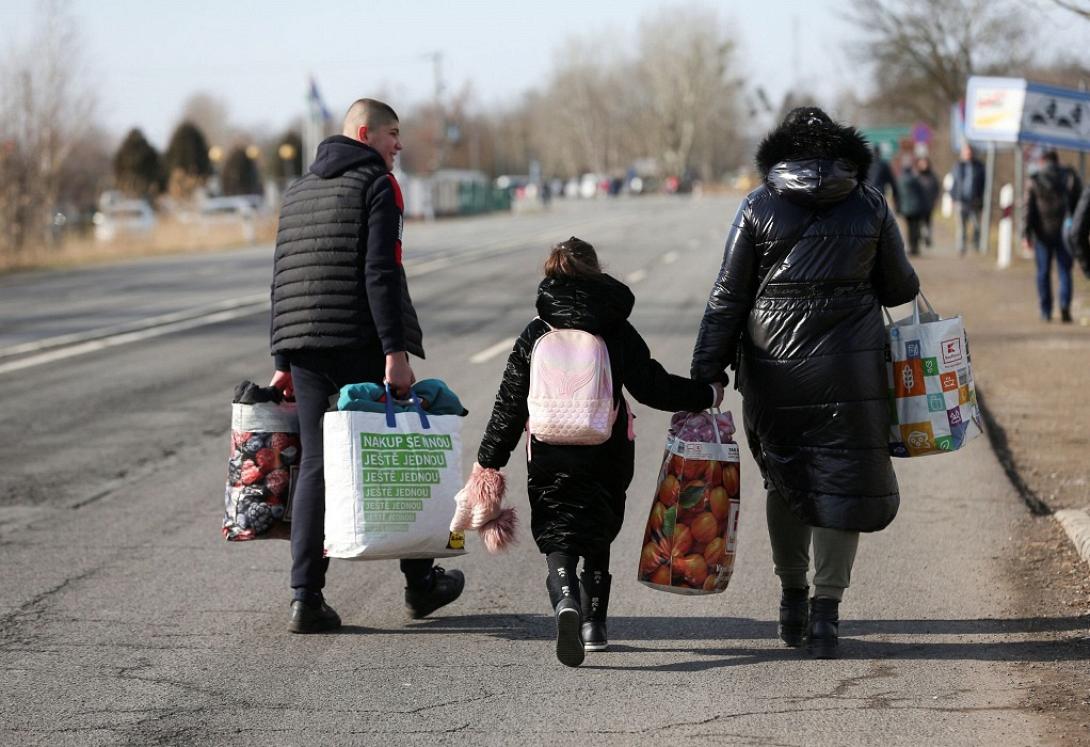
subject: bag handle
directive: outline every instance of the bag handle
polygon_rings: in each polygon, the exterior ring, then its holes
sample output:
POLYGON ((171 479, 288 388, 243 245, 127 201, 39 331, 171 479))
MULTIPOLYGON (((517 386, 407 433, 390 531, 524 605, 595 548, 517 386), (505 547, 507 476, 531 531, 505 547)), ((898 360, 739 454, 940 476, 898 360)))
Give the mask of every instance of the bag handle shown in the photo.
MULTIPOLYGON (((386 424, 388 428, 396 428, 396 419, 394 409, 394 404, 395 398, 388 382, 385 382, 385 404, 386 424)), ((408 402, 411 403, 420 419, 422 429, 426 430, 430 430, 430 423, 427 415, 423 410, 421 402, 414 389, 410 387, 408 402)), ((404 402, 407 400, 396 400, 400 402, 404 402)))
MULTIPOLYGON (((936 320, 942 319, 933 306, 926 297, 921 289, 913 299, 912 304, 913 311, 912 316, 912 323, 918 326, 921 322, 921 317, 919 300, 923 299, 926 313, 936 320)), ((882 306, 883 313, 890 327, 894 326, 894 321, 887 307, 882 306)))

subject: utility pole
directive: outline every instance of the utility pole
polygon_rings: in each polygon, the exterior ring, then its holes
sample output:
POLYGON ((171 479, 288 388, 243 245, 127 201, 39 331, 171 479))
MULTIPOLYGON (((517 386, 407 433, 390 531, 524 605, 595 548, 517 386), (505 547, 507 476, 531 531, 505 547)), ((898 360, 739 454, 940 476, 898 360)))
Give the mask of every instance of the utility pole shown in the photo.
POLYGON ((435 171, 439 170, 442 166, 445 159, 445 152, 447 139, 446 134, 447 125, 442 100, 444 89, 442 74, 443 52, 435 51, 422 56, 431 60, 433 68, 434 91, 433 98, 433 105, 435 110, 436 124, 436 141, 435 146, 436 150, 435 171))

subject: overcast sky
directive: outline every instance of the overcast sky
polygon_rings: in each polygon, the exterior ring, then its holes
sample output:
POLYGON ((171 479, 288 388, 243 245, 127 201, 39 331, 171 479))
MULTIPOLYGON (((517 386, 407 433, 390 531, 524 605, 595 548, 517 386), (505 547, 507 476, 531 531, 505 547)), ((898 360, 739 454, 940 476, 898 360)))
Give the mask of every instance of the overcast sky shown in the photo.
MULTIPOLYGON (((516 100, 523 91, 542 84, 564 40, 574 35, 604 36, 619 41, 634 41, 640 17, 670 4, 657 0, 558 0, 521 2, 490 0, 412 0, 397 3, 354 0, 297 2, 277 0, 69 0, 84 41, 85 70, 99 97, 99 119, 117 136, 138 125, 158 147, 165 145, 187 96, 203 90, 226 101, 232 122, 247 128, 260 124, 275 133, 303 111, 307 79, 313 74, 330 109, 338 116, 354 98, 382 90, 401 111, 433 94, 434 80, 430 52, 443 53, 442 74, 449 92, 470 81, 481 105, 493 106, 516 100)), ((721 0, 704 6, 718 8, 724 26, 742 46, 737 60, 751 83, 763 85, 776 103, 793 84, 831 99, 844 86, 862 86, 864 81, 845 49, 857 32, 838 15, 846 3, 833 0, 721 0)), ((0 49, 30 34, 38 0, 0 0, 0 49)), ((1058 34, 1070 18, 1050 21, 1058 34)))

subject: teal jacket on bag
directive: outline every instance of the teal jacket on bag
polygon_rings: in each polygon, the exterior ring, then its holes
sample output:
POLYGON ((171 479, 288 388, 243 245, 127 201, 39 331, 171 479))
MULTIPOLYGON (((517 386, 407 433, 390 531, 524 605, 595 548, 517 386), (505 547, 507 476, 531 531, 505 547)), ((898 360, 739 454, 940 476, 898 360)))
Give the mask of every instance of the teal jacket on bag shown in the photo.
MULTIPOLYGON (((464 416, 468 414, 457 395, 440 379, 424 379, 413 385, 413 390, 422 403, 422 408, 428 413, 434 415, 455 415, 464 416)), ((382 384, 372 383, 348 384, 341 388, 336 409, 380 413, 385 413, 385 389, 382 384)), ((395 400, 394 407, 395 412, 410 412, 414 410, 413 406, 409 401, 395 400)))

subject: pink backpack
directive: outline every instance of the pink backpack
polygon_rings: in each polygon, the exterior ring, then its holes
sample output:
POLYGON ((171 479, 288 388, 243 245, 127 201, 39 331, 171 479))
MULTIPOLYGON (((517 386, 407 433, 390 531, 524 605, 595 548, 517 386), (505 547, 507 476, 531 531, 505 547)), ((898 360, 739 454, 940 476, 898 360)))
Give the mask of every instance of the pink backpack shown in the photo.
POLYGON ((595 445, 604 443, 609 439, 617 413, 613 400, 611 368, 607 347, 602 338, 585 331, 574 329, 557 329, 550 326, 549 330, 536 340, 531 352, 529 390, 527 400, 529 418, 527 427, 529 432, 541 442, 557 445, 595 445))

